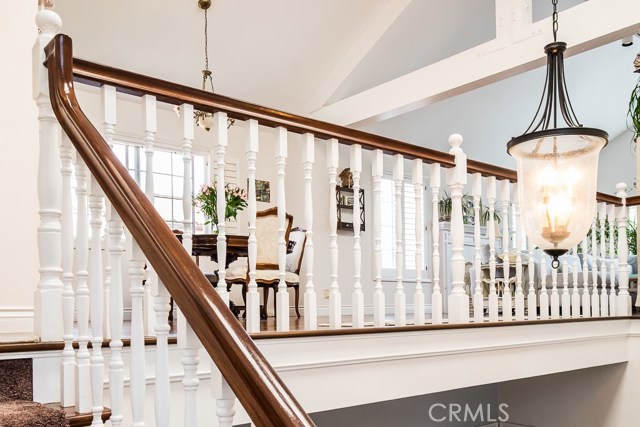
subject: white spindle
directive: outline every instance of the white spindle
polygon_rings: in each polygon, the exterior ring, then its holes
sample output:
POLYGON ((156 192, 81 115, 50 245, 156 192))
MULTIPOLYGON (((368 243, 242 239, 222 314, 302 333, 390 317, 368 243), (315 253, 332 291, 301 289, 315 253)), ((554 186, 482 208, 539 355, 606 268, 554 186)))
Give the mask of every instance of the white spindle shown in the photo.
POLYGON ((60 173, 59 139, 60 129, 50 104, 47 69, 42 65, 45 59, 44 48, 55 34, 59 32, 62 24, 60 17, 52 10, 42 9, 36 14, 36 22, 39 32, 34 48, 33 67, 34 84, 33 93, 38 109, 39 136, 38 183, 38 195, 40 220, 38 228, 38 252, 40 263, 40 276, 34 300, 35 304, 34 333, 43 341, 61 340, 64 334, 62 313, 62 294, 63 290, 61 256, 62 241, 61 232, 61 193, 62 181, 60 173))
POLYGON ((218 423, 218 427, 233 427, 233 420, 236 412, 235 407, 235 396, 228 383, 220 373, 217 367, 212 363, 211 371, 212 383, 212 394, 216 401, 216 414, 218 423))
POLYGON ((539 301, 540 319, 547 319, 550 317, 549 304, 549 295, 547 287, 548 282, 547 269, 547 258, 544 253, 541 253, 540 260, 540 290, 539 301))
POLYGON ((111 426, 121 426, 124 419, 123 411, 124 373, 124 362, 122 356, 123 297, 122 268, 122 258, 123 248, 122 244, 123 224, 116 210, 112 207, 108 229, 110 241, 111 273, 111 287, 109 308, 111 312, 109 316, 110 322, 111 341, 109 345, 111 354, 109 365, 109 382, 111 417, 111 426))
POLYGON ((600 300, 598 292, 598 255, 597 232, 597 209, 595 214, 591 229, 591 250, 593 262, 592 263, 592 278, 591 299, 592 317, 598 317, 601 315, 600 306, 600 300))
POLYGON ((71 143, 67 136, 63 134, 60 151, 62 170, 62 262, 62 280, 64 285, 62 296, 62 309, 64 336, 64 348, 62 354, 61 379, 61 406, 66 407, 74 405, 75 398, 74 387, 75 353, 73 346, 74 301, 73 278, 73 250, 74 240, 71 178, 72 172, 72 160, 73 156, 71 143))
MULTIPOLYGON (((183 386, 185 399, 184 416, 184 427, 198 427, 198 421, 197 391, 199 386, 199 380, 197 376, 197 370, 199 362, 199 350, 201 345, 191 327, 188 327, 186 331, 179 335, 179 344, 182 350, 182 355, 181 360, 184 371, 183 386)), ((183 316, 178 323, 182 322, 183 316)))
POLYGON ((227 306, 229 302, 229 293, 227 289, 225 277, 226 255, 226 223, 225 214, 226 210, 225 183, 225 156, 228 143, 227 114, 223 112, 214 113, 214 128, 216 136, 216 180, 217 204, 216 209, 218 220, 217 226, 218 230, 217 241, 217 245, 218 281, 216 290, 227 306))
POLYGON ((500 181, 500 192, 502 219, 502 232, 503 278, 504 282, 503 287, 502 306, 503 320, 513 320, 512 311, 512 296, 510 285, 510 231, 509 227, 510 219, 510 183, 507 179, 500 181))
POLYGON ((473 245, 474 249, 473 254, 473 270, 474 274, 473 281, 474 288, 473 299, 473 320, 478 323, 483 321, 484 317, 484 298, 482 294, 482 285, 481 258, 480 254, 482 246, 480 230, 480 206, 482 194, 482 176, 478 173, 473 173, 473 183, 471 189, 471 194, 473 197, 473 245))
POLYGON ((607 285, 607 276, 608 272, 607 261, 607 252, 606 225, 607 207, 605 203, 601 203, 600 206, 600 248, 600 274, 601 280, 600 303, 600 314, 603 318, 609 316, 608 296, 606 287, 607 285))
POLYGON ((404 163, 404 160, 402 155, 399 154, 394 156, 393 171, 395 191, 395 208, 396 254, 396 291, 394 297, 395 326, 402 326, 406 325, 406 296, 404 292, 403 276, 404 268, 404 235, 403 212, 404 163))
POLYGON ((616 256, 614 235, 616 228, 616 206, 612 204, 608 206, 609 241, 609 283, 610 281, 608 294, 609 308, 609 316, 615 316, 617 312, 617 308, 616 305, 617 299, 615 286, 617 282, 615 260, 616 256))
POLYGON ((440 263, 439 240, 439 195, 441 183, 441 168, 439 163, 433 163, 430 167, 430 184, 432 195, 432 228, 431 232, 432 236, 432 281, 433 285, 432 292, 432 324, 438 324, 442 323, 443 300, 440 285, 440 263))
MULTIPOLYGON (((339 157, 339 147, 337 139, 331 139, 327 141, 327 166, 329 178, 329 240, 329 251, 331 266, 330 276, 329 311, 329 320, 330 328, 337 329, 342 326, 341 297, 338 280, 338 254, 337 231, 337 212, 336 189, 336 179, 339 157)), ((378 282, 376 282, 376 290, 378 286, 378 282)), ((375 178, 374 180, 374 189, 375 187, 375 178)), ((374 200, 374 207, 376 205, 374 200)), ((380 281, 380 288, 382 286, 380 281)))
POLYGON ((374 150, 372 153, 372 173, 374 200, 373 201, 373 222, 374 244, 374 274, 375 288, 373 297, 374 311, 374 326, 379 327, 385 326, 385 296, 382 284, 382 267, 381 222, 381 184, 383 173, 383 154, 382 150, 374 150))
POLYGON ((528 254, 529 258, 528 265, 528 283, 529 287, 527 297, 527 320, 533 320, 537 319, 537 296, 535 280, 535 270, 534 245, 530 238, 528 241, 528 254))
POLYGON ((189 104, 182 104, 180 107, 182 121, 183 141, 182 139, 183 157, 183 190, 182 195, 183 217, 183 226, 182 243, 187 253, 192 254, 192 206, 193 200, 192 177, 192 149, 194 134, 193 106, 189 104))
POLYGON ((631 297, 628 292, 629 274, 627 267, 628 258, 627 223, 627 219, 628 211, 626 205, 626 199, 627 195, 626 190, 628 186, 624 183, 618 183, 616 186, 616 195, 622 199, 622 205, 618 209, 618 215, 616 216, 618 231, 618 264, 619 274, 618 276, 619 290, 616 303, 616 315, 621 316, 630 316, 632 312, 631 303, 631 297))
MULTIPOLYGON (((103 136, 108 145, 113 149, 113 140, 115 131, 116 117, 116 86, 104 85, 100 88, 101 92, 101 102, 103 125, 103 136)), ((110 324, 110 310, 109 306, 111 300, 110 296, 111 288, 111 260, 109 256, 103 257, 103 268, 104 272, 103 279, 104 283, 103 314, 103 339, 111 339, 110 324)), ((105 254, 110 254, 110 240, 106 230, 103 237, 102 247, 105 254)), ((109 200, 105 198, 105 209, 104 207, 105 225, 110 221, 111 209, 111 204, 109 200)))
POLYGON ((156 426, 161 427, 168 427, 170 424, 170 385, 168 335, 171 327, 168 323, 168 318, 170 307, 170 296, 162 280, 158 278, 158 281, 152 281, 154 297, 154 310, 156 314, 155 328, 157 337, 156 354, 155 393, 155 416, 156 426))
POLYGON ((480 173, 474 173, 473 178, 472 191, 474 211, 474 261, 473 265, 474 271, 474 278, 472 278, 474 283, 473 308, 474 314, 474 321, 479 323, 483 321, 484 315, 484 305, 483 288, 481 280, 481 249, 482 245, 481 238, 481 214, 480 210, 482 190, 482 177, 480 173))
MULTIPOLYGON (((157 129, 157 105, 155 96, 149 95, 144 95, 142 101, 144 121, 145 147, 146 166, 145 177, 145 194, 153 205, 155 198, 154 173, 154 168, 153 164, 155 137, 157 129)), ((143 289, 143 299, 145 307, 144 314, 144 331, 150 336, 155 335, 155 315, 153 307, 151 287, 150 285, 143 289)), ((146 274, 149 284, 151 280, 157 280, 156 273, 154 272, 150 263, 146 263, 146 274)))
POLYGON ((361 278, 361 246, 360 242, 361 226, 361 219, 360 215, 361 211, 360 198, 360 177, 362 169, 362 151, 360 145, 356 144, 350 146, 350 168, 353 178, 353 190, 354 194, 353 215, 353 222, 354 244, 353 248, 354 256, 354 282, 352 298, 352 318, 353 326, 357 328, 364 327, 364 295, 362 291, 361 278))
POLYGON ((138 244, 131 237, 127 232, 127 236, 131 242, 131 257, 129 263, 130 291, 131 299, 131 334, 130 351, 131 355, 130 370, 130 385, 131 407, 132 411, 131 424, 134 427, 144 427, 144 405, 146 390, 145 363, 145 355, 143 307, 145 291, 142 285, 144 268, 144 256, 138 244))
POLYGON ((89 251, 88 244, 89 240, 88 205, 87 195, 88 189, 88 175, 87 168, 79 154, 76 158, 76 193, 78 212, 76 227, 76 245, 75 252, 76 274, 76 301, 78 336, 78 349, 76 361, 76 388, 75 401, 76 411, 87 414, 91 409, 91 403, 90 354, 88 349, 89 331, 90 292, 88 285, 88 257, 89 251))
POLYGON ((102 268, 101 231, 103 223, 102 216, 104 205, 104 196, 96 180, 91 179, 91 194, 89 198, 89 207, 91 215, 91 243, 89 279, 91 336, 92 349, 91 354, 91 384, 92 410, 93 416, 92 425, 102 425, 103 393, 104 358, 102 353, 103 311, 104 307, 103 272, 102 268))
POLYGON ((572 281, 571 304, 571 317, 580 317, 580 312, 581 298, 579 292, 578 273, 579 265, 578 248, 579 247, 575 246, 572 251, 572 281))
POLYGON ((552 288, 550 297, 551 313, 551 319, 558 319, 560 316, 560 299, 557 286, 558 282, 558 269, 552 267, 551 273, 552 279, 552 288))
POLYGON ((517 182, 513 186, 513 203, 515 219, 516 243, 516 275, 515 308, 515 318, 517 321, 521 321, 525 320, 525 305, 523 287, 523 272, 522 251, 522 247, 524 240, 524 229, 520 215, 520 211, 518 189, 517 182))
POLYGON ((304 320, 305 330, 313 330, 317 329, 317 305, 316 294, 313 282, 314 251, 313 234, 313 210, 312 187, 312 174, 313 170, 315 141, 313 134, 307 133, 302 136, 303 140, 302 158, 304 170, 305 192, 305 212, 306 242, 304 255, 306 262, 306 276, 304 302, 304 320))
POLYGON ((276 129, 276 155, 278 190, 277 204, 278 212, 278 249, 279 271, 279 278, 278 291, 275 297, 277 306, 277 331, 289 331, 289 297, 285 280, 286 254, 286 242, 285 238, 286 214, 285 181, 285 167, 287 155, 287 130, 281 126, 276 129))
POLYGON ((565 318, 571 317, 570 316, 571 298, 569 292, 569 265, 568 254, 564 254, 562 258, 562 273, 563 285, 561 299, 561 316, 565 318))
POLYGON ((496 323, 499 319, 499 301, 496 286, 496 250, 495 245, 496 241, 495 230, 496 226, 495 217, 496 187, 496 179, 493 175, 487 178, 487 200, 489 212, 488 230, 490 255, 489 260, 489 272, 490 276, 489 291, 489 320, 496 323))
POLYGON ((582 253, 582 276, 583 280, 581 300, 582 312, 582 317, 592 317, 591 308, 591 300, 589 280, 588 259, 587 260, 588 252, 588 239, 586 235, 581 243, 582 253))
POLYGON ((256 266, 257 248, 256 225, 256 191, 255 184, 257 155, 259 150, 259 123, 254 119, 248 121, 248 136, 246 148, 248 177, 248 231, 249 235, 248 240, 248 270, 249 280, 245 304, 246 324, 247 331, 250 333, 256 333, 260 331, 260 305, 259 294, 256 281, 256 266))
POLYGON ((415 257, 416 279, 416 285, 414 297, 414 325, 421 325, 425 323, 425 307, 424 309, 425 299, 422 282, 422 277, 424 266, 423 244, 424 240, 423 196, 424 187, 423 176, 423 165, 421 159, 414 159, 413 163, 412 178, 414 187, 415 201, 415 227, 416 249, 415 257))
POLYGON ((451 192, 452 207, 451 230, 451 266, 452 290, 448 300, 448 320, 452 323, 467 323, 469 319, 469 299, 464 289, 465 260, 463 251, 464 247, 464 228, 462 208, 462 190, 467 181, 467 159, 461 147, 463 140, 462 135, 454 134, 449 137, 448 142, 451 147, 449 153, 455 156, 455 166, 448 171, 448 185, 451 192))

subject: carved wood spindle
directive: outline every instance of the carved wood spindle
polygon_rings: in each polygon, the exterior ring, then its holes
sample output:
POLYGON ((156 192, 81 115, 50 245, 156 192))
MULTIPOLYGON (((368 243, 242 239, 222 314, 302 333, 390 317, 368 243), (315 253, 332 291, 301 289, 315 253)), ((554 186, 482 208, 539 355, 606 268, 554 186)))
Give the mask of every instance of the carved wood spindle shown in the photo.
POLYGON ((515 307, 515 320, 520 321, 525 320, 525 305, 523 287, 523 273, 522 250, 522 246, 524 242, 524 229, 520 214, 519 196, 518 192, 517 183, 512 185, 513 191, 513 206, 515 219, 516 245, 516 268, 515 307))
POLYGON ((383 173, 383 157, 384 155, 382 150, 374 150, 372 153, 372 170, 373 192, 374 196, 373 205, 373 222, 374 244, 374 276, 375 288, 373 297, 374 311, 374 326, 379 327, 385 326, 385 296, 382 284, 382 256, 381 207, 381 185, 383 173))
POLYGON ((590 289, 591 301, 592 317, 598 317, 601 315, 600 306, 600 298, 598 292, 598 282, 599 278, 598 269, 598 249, 597 238, 598 222, 597 209, 596 211, 591 228, 591 254, 593 262, 592 263, 592 281, 590 289))
POLYGON ((439 195, 441 183, 441 167, 439 163, 434 163, 430 165, 430 184, 432 196, 432 279, 433 286, 432 291, 432 324, 441 324, 443 320, 443 300, 440 285, 440 263, 439 240, 439 195))
POLYGON ((581 301, 579 285, 579 271, 578 273, 579 267, 578 246, 575 246, 572 251, 572 282, 571 305, 571 317, 580 317, 580 309, 581 301))
POLYGON ((257 237, 256 236, 256 189, 255 185, 257 156, 259 149, 259 124, 257 120, 249 120, 248 127, 248 136, 246 148, 248 177, 248 231, 249 235, 248 240, 248 272, 249 280, 246 298, 246 307, 247 331, 250 333, 256 333, 260 331, 260 301, 256 278, 257 237))
POLYGON ((129 263, 130 290, 131 300, 131 332, 130 351, 131 355, 130 370, 130 384, 131 408, 132 413, 131 420, 132 427, 145 427, 144 414, 144 407, 146 391, 145 362, 145 353, 143 308, 144 304, 145 291, 143 287, 144 268, 145 264, 144 256, 138 244, 132 239, 131 234, 127 232, 127 240, 131 242, 131 257, 129 263))
POLYGON ((338 260, 339 250, 337 240, 337 221, 336 182, 337 170, 339 162, 339 147, 337 139, 331 139, 327 141, 327 166, 329 178, 329 249, 331 270, 330 275, 329 312, 329 324, 330 328, 335 329, 341 328, 342 324, 341 299, 341 295, 339 286, 338 265, 338 260))
POLYGON ((354 243, 353 247, 354 257, 354 282, 352 298, 352 321, 354 327, 359 328, 364 327, 364 295, 362 291, 361 276, 361 246, 360 242, 361 226, 360 211, 361 213, 360 196, 360 176, 362 169, 362 152, 360 144, 351 145, 350 160, 350 167, 353 178, 353 192, 354 196, 353 213, 353 223, 354 243))
POLYGON ((601 279, 600 302, 600 314, 603 318, 609 316, 608 294, 606 286, 608 269, 607 262, 607 247, 606 228, 607 206, 605 203, 600 203, 600 222, 599 226, 600 234, 600 275, 601 279))
POLYGON ((632 314, 631 297, 628 290, 629 286, 629 273, 627 269, 628 261, 628 251, 629 251, 627 238, 628 228, 627 230, 628 209, 626 205, 627 187, 626 183, 618 183, 616 186, 616 195, 622 199, 622 205, 618 209, 618 214, 616 218, 618 230, 618 263, 619 275, 618 279, 619 285, 619 291, 617 296, 616 309, 617 316, 629 316, 632 314))
POLYGON ((423 170, 423 164, 421 159, 413 159, 412 179, 414 187, 415 203, 415 236, 416 240, 415 257, 416 281, 416 285, 414 297, 414 325, 421 325, 425 323, 425 297, 422 282, 422 278, 424 267, 424 256, 423 252, 424 238, 423 194, 424 189, 423 170))
POLYGON ((592 317, 591 308, 591 300, 589 280, 588 259, 587 260, 588 252, 588 246, 589 244, 587 235, 581 243, 582 253, 582 276, 583 280, 581 300, 582 314, 583 317, 592 317))
POLYGON ((497 322, 499 319, 499 300, 496 287, 496 235, 495 231, 496 227, 495 216, 496 192, 496 179, 493 175, 487 178, 487 200, 489 212, 488 230, 489 240, 489 273, 490 277, 489 288, 489 318, 490 322, 497 322))
POLYGON ((278 188, 277 208, 278 210, 278 249, 279 271, 279 279, 278 290, 276 294, 277 314, 276 325, 278 331, 288 331, 290 314, 289 311, 289 296, 285 280, 286 254, 286 238, 285 240, 286 214, 285 181, 285 169, 287 154, 287 130, 281 126, 276 129, 276 157, 278 188))
POLYGON ((312 180, 313 164, 315 160, 314 152, 315 144, 315 139, 312 133, 307 133, 302 136, 303 142, 302 158, 304 170, 305 192, 305 216, 306 240, 304 256, 306 264, 306 275, 304 301, 304 324, 305 330, 313 330, 317 329, 317 299, 313 281, 314 257, 313 226, 313 207, 312 180))
POLYGON ((510 182, 503 179, 500 183, 500 192, 502 219, 502 251, 503 289, 502 304, 503 320, 513 320, 512 311, 513 306, 510 279, 510 272, 511 268, 510 259, 510 230, 509 226, 510 220, 510 182))
POLYGON ((402 326, 406 325, 406 296, 404 290, 403 276, 404 268, 404 235, 403 212, 404 163, 404 159, 402 155, 394 155, 393 171, 395 192, 396 252, 396 291, 394 297, 394 304, 395 326, 402 326))
POLYGON ((474 322, 479 323, 484 321, 484 305, 483 288, 481 278, 481 249, 482 245, 481 240, 481 214, 480 210, 482 191, 482 177, 480 173, 473 173, 472 190, 474 213, 474 260, 473 264, 474 274, 474 289, 473 300, 474 322))
MULTIPOLYGON (((609 243, 609 258, 608 262, 609 266, 609 290, 608 294, 609 308, 609 316, 616 316, 617 310, 616 304, 617 300, 615 285, 620 282, 616 276, 616 267, 615 263, 616 255, 616 251, 614 235, 617 226, 616 221, 616 206, 612 204, 608 206, 609 243)), ((621 271, 618 267, 619 273, 621 271)))

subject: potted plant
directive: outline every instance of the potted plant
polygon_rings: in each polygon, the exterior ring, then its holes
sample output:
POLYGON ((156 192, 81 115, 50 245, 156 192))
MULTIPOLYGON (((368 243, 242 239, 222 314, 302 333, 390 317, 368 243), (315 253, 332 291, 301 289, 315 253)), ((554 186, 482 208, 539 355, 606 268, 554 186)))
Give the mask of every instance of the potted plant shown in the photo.
POLYGON ((630 100, 629 99, 628 118, 630 119, 628 125, 629 129, 633 134, 633 138, 636 142, 640 142, 640 78, 631 93, 630 100))
MULTIPOLYGON (((452 207, 452 200, 450 195, 445 189, 445 191, 439 202, 439 220, 442 221, 447 222, 451 221, 452 207)), ((473 199, 469 194, 464 194, 462 200, 463 222, 466 224, 473 223, 474 214, 473 203, 473 199)))
MULTIPOLYGON (((201 190, 194 198, 193 203, 205 216, 205 225, 211 224, 215 233, 217 229, 218 220, 217 209, 217 189, 216 182, 213 183, 204 185, 201 190)), ((225 191, 226 208, 225 213, 225 220, 236 219, 238 212, 248 206, 246 191, 233 184, 225 184, 225 191)))

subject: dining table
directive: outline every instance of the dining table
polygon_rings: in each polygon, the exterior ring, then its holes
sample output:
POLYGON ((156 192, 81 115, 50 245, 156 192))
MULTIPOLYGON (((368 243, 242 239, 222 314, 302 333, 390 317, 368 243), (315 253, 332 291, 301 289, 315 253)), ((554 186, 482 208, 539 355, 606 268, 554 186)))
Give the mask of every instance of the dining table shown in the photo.
MULTIPOLYGON (((217 262, 218 258, 218 253, 217 249, 218 241, 218 234, 192 234, 192 255, 196 257, 196 262, 198 262, 199 257, 204 256, 210 257, 210 259, 217 262)), ((241 257, 247 257, 248 253, 248 236, 244 235, 227 234, 226 237, 226 257, 225 268, 228 268, 230 263, 241 257)), ((182 234, 176 233, 177 238, 182 242, 182 234)))

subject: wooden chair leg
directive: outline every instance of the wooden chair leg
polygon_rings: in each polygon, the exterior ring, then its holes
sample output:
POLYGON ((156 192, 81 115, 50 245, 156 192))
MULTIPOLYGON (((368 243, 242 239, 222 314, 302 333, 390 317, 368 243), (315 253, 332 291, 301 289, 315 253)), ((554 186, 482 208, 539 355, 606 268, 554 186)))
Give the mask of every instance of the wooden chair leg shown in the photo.
POLYGON ((268 300, 268 296, 270 287, 268 286, 262 286, 263 292, 263 307, 261 311, 261 316, 263 319, 267 319, 268 315, 267 310, 268 304, 267 306, 268 300))
POLYGON ((242 296, 243 302, 245 307, 243 315, 243 318, 246 318, 247 314, 247 301, 246 297, 247 291, 247 285, 248 284, 244 283, 242 285, 242 296))
POLYGON ((299 285, 294 285, 295 295, 295 310, 297 315, 297 319, 301 317, 299 310, 299 285))
POLYGON ((274 292, 274 303, 273 301, 274 309, 274 317, 277 317, 277 295, 278 289, 277 285, 273 285, 272 287, 274 292))

